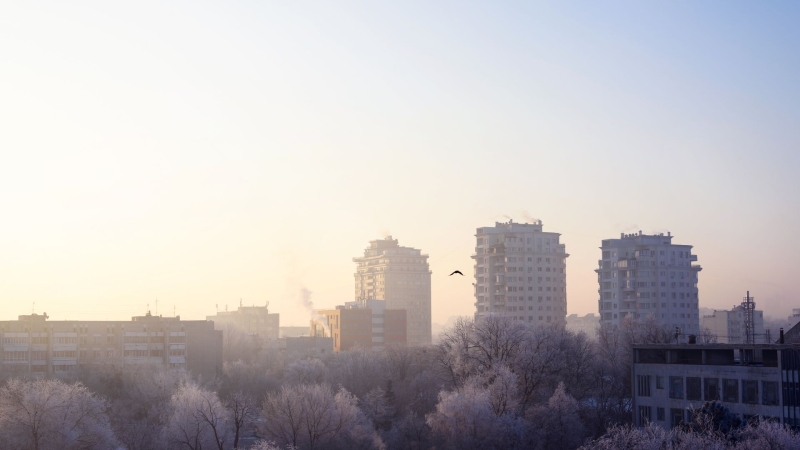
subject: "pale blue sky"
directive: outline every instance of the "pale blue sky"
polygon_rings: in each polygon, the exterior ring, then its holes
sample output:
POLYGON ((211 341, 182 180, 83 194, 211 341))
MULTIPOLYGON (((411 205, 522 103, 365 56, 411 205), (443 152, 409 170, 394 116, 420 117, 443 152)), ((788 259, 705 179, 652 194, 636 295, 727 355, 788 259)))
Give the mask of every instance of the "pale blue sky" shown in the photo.
POLYGON ((162 311, 199 319, 219 306, 269 302, 285 324, 304 324, 307 316, 294 298, 301 285, 309 288, 317 305, 326 308, 353 298, 353 262, 370 240, 387 233, 431 255, 434 322, 444 322, 450 315, 474 313, 471 280, 446 277, 456 267, 470 275, 475 228, 527 213, 544 221, 545 230, 561 232, 568 251, 568 313, 596 311, 596 265, 601 240, 631 231, 672 232, 677 243, 693 244, 700 261, 700 306, 730 307, 749 289, 767 313, 784 315, 800 302, 800 288, 795 280, 800 244, 798 201, 800 90, 800 5, 793 2, 574 2, 491 4, 487 2, 227 2, 45 3, 19 1, 0 6, 0 319, 29 312, 32 302, 55 318, 128 318, 159 299, 162 311))

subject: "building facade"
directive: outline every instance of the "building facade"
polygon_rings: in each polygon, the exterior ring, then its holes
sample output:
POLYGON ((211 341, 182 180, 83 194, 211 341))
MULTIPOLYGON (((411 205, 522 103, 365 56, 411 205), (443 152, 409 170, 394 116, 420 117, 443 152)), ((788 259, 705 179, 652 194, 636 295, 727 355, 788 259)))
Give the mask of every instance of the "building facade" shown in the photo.
POLYGON ((566 317, 566 326, 567 330, 577 333, 585 333, 588 337, 592 339, 596 338, 597 332, 600 326, 599 317, 593 313, 591 313, 581 317, 576 314, 572 314, 566 317))
POLYGON ((387 302, 382 300, 367 300, 363 301, 348 302, 344 305, 337 306, 335 310, 318 310, 319 317, 311 322, 311 328, 310 333, 312 337, 331 337, 333 341, 333 350, 337 353, 341 351, 359 348, 378 350, 388 346, 402 346, 407 345, 407 335, 406 310, 398 309, 386 309, 387 302))
POLYGON ((279 313, 269 313, 268 307, 268 303, 264 306, 242 306, 240 302, 240 305, 236 311, 221 311, 212 316, 207 316, 207 320, 214 322, 216 328, 221 330, 226 326, 233 326, 250 335, 256 335, 265 340, 270 339, 277 339, 279 336, 279 313))
POLYGON ((691 411, 706 401, 720 401, 744 421, 757 417, 776 421, 795 427, 800 426, 800 383, 797 383, 800 366, 800 345, 768 344, 714 344, 694 345, 690 344, 662 345, 634 345, 633 386, 633 409, 638 427, 651 422, 668 429, 691 419, 691 411))
MULTIPOLYGON (((716 336, 717 343, 730 343, 735 344, 748 343, 748 332, 746 324, 746 310, 742 305, 738 305, 729 310, 714 310, 712 314, 703 316, 701 320, 702 333, 708 331, 712 336, 716 336)), ((749 343, 770 343, 770 336, 766 333, 764 328, 763 311, 754 310, 752 314, 753 318, 751 336, 752 341, 749 343)))
POLYGON ((683 334, 699 334, 700 328, 698 290, 698 274, 702 267, 694 263, 698 256, 691 254, 692 246, 673 244, 671 234, 643 235, 641 231, 637 234, 622 234, 620 238, 603 240, 601 248, 602 254, 598 269, 599 297, 598 304, 601 323, 619 325, 625 318, 640 319, 649 315, 666 325, 679 328, 683 334))
POLYGON ((146 365, 175 369, 186 369, 197 375, 214 377, 222 370, 222 332, 214 330, 213 323, 208 321, 181 321, 179 317, 152 316, 148 313, 144 316, 133 317, 131 321, 66 321, 48 322, 48 316, 35 314, 19 316, 17 321, 0 321, 0 334, 2 341, 0 348, 0 371, 23 374, 56 375, 87 370, 106 364, 124 366, 146 365))
POLYGON ((370 241, 370 246, 365 249, 363 257, 357 257, 352 260, 357 263, 357 270, 355 274, 355 301, 371 299, 385 301, 387 310, 397 310, 401 309, 406 311, 408 345, 431 345, 431 273, 428 263, 428 255, 422 254, 421 250, 408 247, 399 246, 398 241, 390 236, 385 239, 370 241))
POLYGON ((564 324, 567 310, 566 277, 566 259, 568 255, 558 233, 543 231, 541 221, 531 224, 515 223, 511 220, 506 223, 496 223, 494 227, 477 228, 476 236, 476 252, 472 257, 474 261, 476 319, 492 314, 505 316, 534 325, 564 324))

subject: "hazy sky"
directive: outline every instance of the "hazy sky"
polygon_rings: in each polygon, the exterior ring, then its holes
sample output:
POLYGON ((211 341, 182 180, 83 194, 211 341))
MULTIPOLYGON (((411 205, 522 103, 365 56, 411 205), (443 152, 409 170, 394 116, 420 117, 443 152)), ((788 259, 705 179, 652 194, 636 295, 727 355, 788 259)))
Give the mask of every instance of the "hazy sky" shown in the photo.
POLYGON ((597 312, 596 268, 601 240, 627 232, 672 232, 677 243, 694 245, 700 264, 700 306, 731 307, 749 289, 766 313, 784 315, 800 304, 797 261, 800 254, 800 154, 800 3, 796 2, 429 2, 55 2, 7 1, 0 10, 0 320, 45 310, 53 319, 127 319, 159 304, 159 313, 195 319, 238 304, 269 304, 284 325, 306 325, 308 314, 298 305, 299 288, 308 287, 317 306, 328 307, 354 299, 353 261, 371 241, 388 234, 431 255, 434 323, 474 312, 472 265, 476 228, 527 215, 543 220, 546 231, 560 232, 570 257, 567 266, 568 313, 597 312), (446 276, 460 268, 468 277, 446 276))

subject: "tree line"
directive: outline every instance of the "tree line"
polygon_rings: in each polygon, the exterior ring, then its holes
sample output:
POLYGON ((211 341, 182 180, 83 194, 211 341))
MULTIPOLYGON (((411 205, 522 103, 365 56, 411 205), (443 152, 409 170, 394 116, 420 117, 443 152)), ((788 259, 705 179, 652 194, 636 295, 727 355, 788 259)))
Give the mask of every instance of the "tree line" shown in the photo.
POLYGON ((40 379, 7 378, 0 385, 0 441, 7 448, 40 450, 105 449, 151 450, 310 449, 540 449, 615 448, 643 449, 736 448, 799 448, 797 435, 776 424, 741 424, 721 429, 719 404, 697 411, 695 424, 667 431, 658 427, 632 428, 631 352, 633 343, 665 343, 675 338, 672 331, 651 319, 627 321, 619 327, 602 327, 594 337, 572 332, 558 326, 535 328, 507 318, 494 316, 475 321, 462 318, 445 331, 436 345, 424 347, 391 347, 378 351, 359 349, 333 354, 292 353, 262 349, 233 329, 226 330, 223 372, 213 379, 196 378, 183 371, 137 366, 102 365, 65 377, 40 379))

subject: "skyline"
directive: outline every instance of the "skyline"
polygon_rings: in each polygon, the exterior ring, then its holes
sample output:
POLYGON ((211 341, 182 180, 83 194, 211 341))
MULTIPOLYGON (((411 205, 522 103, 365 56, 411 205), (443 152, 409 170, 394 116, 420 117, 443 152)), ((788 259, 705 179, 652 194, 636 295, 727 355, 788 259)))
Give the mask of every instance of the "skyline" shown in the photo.
POLYGON ((793 26, 800 5, 721 2, 640 5, 633 3, 510 4, 489 6, 478 3, 378 5, 199 3, 112 5, 100 2, 77 5, 22 3, 0 5, 0 206, 0 321, 45 310, 53 319, 126 320, 155 307, 195 320, 214 313, 214 305, 269 304, 284 325, 306 324, 300 291, 307 288, 317 309, 353 301, 353 261, 371 241, 388 235, 431 256, 433 323, 445 323, 451 315, 474 315, 472 259, 475 229, 509 219, 541 218, 547 230, 560 233, 567 252, 567 314, 597 313, 597 265, 602 240, 641 230, 648 234, 670 231, 678 244, 692 245, 702 269, 699 282, 699 307, 731 308, 749 290, 767 316, 783 317, 800 304, 800 289, 794 280, 800 245, 798 199, 800 80, 800 30, 793 26), (464 279, 447 277, 456 268, 465 273, 464 279))

